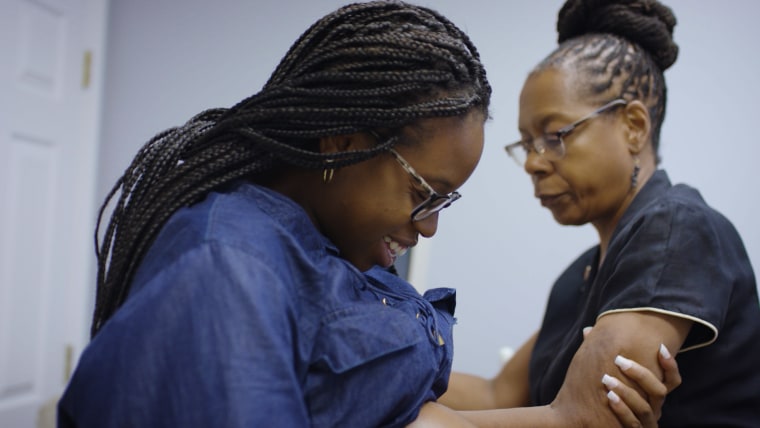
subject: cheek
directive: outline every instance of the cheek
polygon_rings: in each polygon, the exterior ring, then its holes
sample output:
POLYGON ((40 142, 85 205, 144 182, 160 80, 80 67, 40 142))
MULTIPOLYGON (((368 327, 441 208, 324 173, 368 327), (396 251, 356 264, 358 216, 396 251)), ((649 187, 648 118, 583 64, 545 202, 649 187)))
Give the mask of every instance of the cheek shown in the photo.
POLYGON ((354 248, 363 246, 380 239, 394 230, 405 225, 408 220, 411 210, 404 210, 408 200, 403 198, 405 194, 390 193, 387 187, 383 189, 366 188, 361 192, 356 193, 350 197, 342 198, 340 204, 335 211, 337 227, 343 230, 341 234, 346 244, 354 248))
POLYGON ((393 189, 398 186, 387 171, 379 166, 375 159, 337 171, 343 174, 335 182, 336 187, 332 188, 333 194, 331 211, 343 228, 365 227, 374 223, 391 204, 390 198, 393 194, 393 189))
POLYGON ((616 203, 620 196, 626 193, 630 186, 630 175, 626 170, 625 163, 616 161, 611 158, 605 158, 597 157, 584 164, 565 172, 565 178, 575 194, 579 204, 587 210, 606 210, 616 203))

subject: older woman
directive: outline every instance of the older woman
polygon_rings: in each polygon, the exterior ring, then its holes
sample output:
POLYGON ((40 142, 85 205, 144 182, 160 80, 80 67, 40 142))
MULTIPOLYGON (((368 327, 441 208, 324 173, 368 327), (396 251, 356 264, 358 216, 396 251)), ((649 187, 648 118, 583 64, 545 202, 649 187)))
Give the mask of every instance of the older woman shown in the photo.
POLYGON ((658 364, 649 350, 661 342, 678 351, 683 386, 668 396, 660 422, 662 426, 760 427, 760 365, 760 308, 754 274, 741 239, 731 223, 703 200, 698 191, 684 184, 672 185, 665 171, 658 168, 659 137, 666 106, 666 87, 663 72, 676 60, 678 49, 671 36, 676 20, 669 8, 653 0, 568 0, 558 14, 559 46, 530 73, 520 95, 519 128, 523 139, 505 148, 532 179, 535 197, 563 225, 593 224, 600 242, 573 262, 554 284, 540 331, 527 342, 493 381, 457 374, 444 402, 459 408, 504 407, 545 404, 561 396, 586 404, 582 412, 608 427, 615 418, 595 397, 600 393, 584 381, 601 376, 615 354, 625 353, 655 371, 658 364), (584 341, 580 331, 589 325, 595 327, 584 341))

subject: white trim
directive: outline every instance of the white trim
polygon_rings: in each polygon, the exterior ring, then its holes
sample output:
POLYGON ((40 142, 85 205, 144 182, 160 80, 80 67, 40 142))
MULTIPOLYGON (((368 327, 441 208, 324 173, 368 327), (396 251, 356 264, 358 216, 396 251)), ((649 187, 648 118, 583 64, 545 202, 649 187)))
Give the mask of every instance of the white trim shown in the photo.
MULTIPOLYGON (((87 163, 86 171, 81 171, 85 176, 81 180, 88 188, 80 188, 82 200, 77 203, 79 207, 87 207, 87 210, 82 209, 82 214, 88 217, 87 228, 80 236, 91 236, 95 228, 97 210, 100 202, 96 199, 98 178, 98 161, 101 145, 103 94, 106 75, 106 53, 108 29, 108 17, 111 0, 84 0, 85 44, 84 48, 92 52, 89 88, 81 89, 83 100, 83 120, 86 124, 81 143, 88 145, 87 159, 82 159, 83 164, 87 163)), ((78 342, 74 342, 73 362, 76 363, 84 348, 90 341, 90 329, 91 315, 94 309, 94 298, 96 290, 96 282, 95 275, 97 262, 92 245, 92 239, 87 239, 85 257, 82 263, 87 269, 79 274, 78 283, 85 284, 86 300, 76 299, 67 303, 79 313, 79 319, 70 321, 79 323, 82 327, 78 342)))
POLYGON ((428 275, 431 256, 431 239, 420 239, 415 247, 414 246, 410 254, 408 278, 410 283, 422 294, 426 290, 428 289, 428 275))
POLYGON ((689 320, 703 325, 713 331, 714 335, 712 339, 706 342, 697 344, 686 348, 682 348, 679 353, 707 346, 715 342, 718 336, 718 329, 713 325, 699 318, 677 312, 669 311, 657 308, 647 307, 641 307, 639 308, 632 308, 611 310, 602 313, 597 317, 597 321, 604 315, 615 313, 634 312, 653 312, 666 315, 689 320))

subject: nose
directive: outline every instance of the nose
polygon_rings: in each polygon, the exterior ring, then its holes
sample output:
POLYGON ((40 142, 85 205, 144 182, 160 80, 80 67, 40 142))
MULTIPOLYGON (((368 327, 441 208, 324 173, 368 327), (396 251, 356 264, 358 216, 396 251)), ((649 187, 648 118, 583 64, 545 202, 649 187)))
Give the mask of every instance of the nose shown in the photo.
POLYGON ((413 221, 412 223, 414 227, 418 232, 418 233, 424 237, 429 238, 435 235, 438 225, 438 219, 439 213, 437 212, 424 219, 417 221, 413 221))
POLYGON ((549 161, 543 156, 534 150, 530 150, 527 154, 524 166, 525 171, 529 174, 532 175, 540 174, 548 172, 553 166, 551 162, 549 161))

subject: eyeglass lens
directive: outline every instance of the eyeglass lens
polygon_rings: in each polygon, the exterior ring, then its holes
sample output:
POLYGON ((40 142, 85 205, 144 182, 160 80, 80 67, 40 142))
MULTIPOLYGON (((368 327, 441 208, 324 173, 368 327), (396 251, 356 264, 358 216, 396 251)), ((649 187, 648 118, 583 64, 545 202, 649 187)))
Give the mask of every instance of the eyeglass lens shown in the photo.
POLYGON ((508 154, 517 162, 519 166, 524 166, 528 155, 531 150, 535 150, 540 155, 549 160, 556 160, 561 159, 564 155, 564 147, 562 139, 558 134, 549 134, 537 139, 531 143, 521 142, 510 145, 506 147, 508 154))
POLYGON ((431 195, 430 198, 421 204, 413 210, 412 217, 413 221, 419 221, 424 219, 451 205, 454 201, 458 200, 461 196, 458 192, 454 192, 449 195, 431 195))

